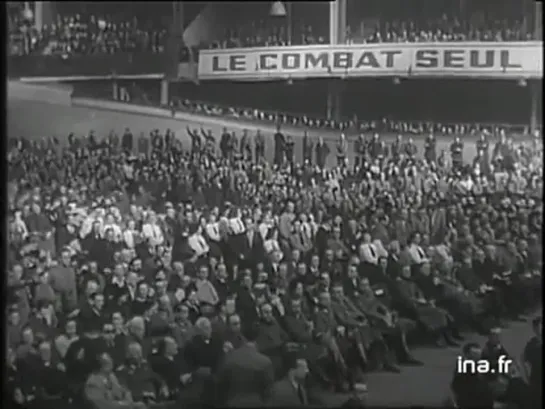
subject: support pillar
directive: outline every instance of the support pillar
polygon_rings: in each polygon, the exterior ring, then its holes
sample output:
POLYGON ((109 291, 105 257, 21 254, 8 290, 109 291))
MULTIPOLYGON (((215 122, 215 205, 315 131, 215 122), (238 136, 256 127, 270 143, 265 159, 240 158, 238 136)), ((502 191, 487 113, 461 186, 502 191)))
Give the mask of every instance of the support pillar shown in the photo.
POLYGON ((34 20, 34 25, 36 29, 36 30, 41 31, 43 27, 44 23, 44 2, 42 1, 36 1, 35 3, 34 20))
MULTIPOLYGON (((330 34, 329 38, 331 46, 332 45, 346 44, 346 31, 347 9, 347 0, 335 0, 330 3, 330 34)), ((328 119, 340 121, 342 117, 342 91, 344 83, 342 80, 332 78, 328 84, 327 115, 328 119)))
POLYGON ((169 81, 166 79, 162 79, 161 82, 160 97, 160 101, 161 105, 165 107, 169 106, 169 81))
POLYGON ((335 3, 337 3, 337 28, 338 32, 337 37, 337 44, 346 44, 347 18, 347 0, 336 0, 335 3))
POLYGON ((293 16, 292 14, 293 6, 291 1, 288 1, 284 4, 286 4, 286 23, 287 41, 288 45, 292 45, 293 37, 292 39, 293 33, 292 34, 293 29, 293 16))
POLYGON ((534 35, 536 39, 540 39, 542 34, 542 3, 540 2, 534 2, 533 17, 534 15, 533 29, 534 35))
POLYGON ((118 80, 113 80, 112 83, 112 97, 114 101, 116 101, 120 99, 120 94, 119 85, 117 81, 118 80))
POLYGON ((532 133, 538 128, 540 123, 542 122, 542 118, 540 118, 542 108, 541 105, 542 94, 541 87, 540 83, 532 81, 530 84, 531 90, 530 88, 531 94, 531 107, 530 126, 530 130, 532 133))
POLYGON ((338 27, 338 7, 337 0, 335 0, 328 3, 330 4, 329 9, 330 7, 329 14, 329 43, 333 45, 338 44, 338 34, 339 30, 338 27))

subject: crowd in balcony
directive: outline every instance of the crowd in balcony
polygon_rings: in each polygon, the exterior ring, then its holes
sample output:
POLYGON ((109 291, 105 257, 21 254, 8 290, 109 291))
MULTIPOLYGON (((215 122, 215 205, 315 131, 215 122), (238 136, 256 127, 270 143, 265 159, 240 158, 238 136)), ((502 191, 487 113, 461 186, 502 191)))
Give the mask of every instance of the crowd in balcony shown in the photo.
MULTIPOLYGON (((103 10, 94 3, 87 4, 86 7, 78 7, 71 2, 57 4, 56 15, 52 24, 44 24, 40 29, 32 28, 30 33, 28 27, 33 27, 32 13, 13 13, 11 21, 11 39, 16 35, 27 37, 31 34, 39 39, 44 46, 38 50, 34 47, 28 47, 14 54, 24 54, 37 53, 47 55, 60 55, 67 58, 75 55, 102 54, 112 54, 120 52, 147 52, 160 53, 165 49, 168 32, 168 25, 165 19, 157 18, 153 15, 146 15, 132 8, 118 11, 113 7, 103 10)), ((34 44, 38 41, 30 39, 34 44)))
MULTIPOLYGON (((505 41, 525 41, 538 39, 534 18, 531 11, 524 10, 520 2, 501 1, 501 8, 497 2, 490 5, 481 2, 477 5, 468 5, 462 10, 458 2, 447 1, 421 7, 413 5, 407 10, 402 3, 386 8, 382 5, 373 1, 360 3, 348 2, 346 43, 419 42, 505 41)), ((269 15, 269 11, 260 10, 252 20, 245 11, 241 19, 232 19, 232 27, 227 28, 223 39, 209 44, 209 48, 223 48, 294 45, 327 43, 329 35, 328 7, 322 5, 312 6, 312 13, 318 14, 310 19, 308 11, 310 6, 300 3, 291 6, 292 18, 269 15)))
MULTIPOLYGON (((492 41, 524 41, 539 39, 540 25, 531 6, 524 8, 518 2, 502 0, 499 8, 496 2, 489 6, 482 2, 461 8, 459 3, 447 0, 422 7, 413 7, 406 9, 402 2, 386 9, 377 2, 348 2, 346 35, 344 41, 350 44, 393 42, 431 42, 492 41)), ((152 13, 142 6, 131 7, 128 11, 119 5, 100 6, 98 2, 84 7, 71 1, 58 6, 54 23, 43 27, 39 30, 33 27, 32 18, 14 7, 9 14, 10 54, 55 54, 67 57, 84 54, 111 54, 121 52, 163 52, 166 48, 173 11, 166 7, 164 2, 152 13)), ((329 42, 329 8, 327 4, 310 2, 290 4, 284 16, 270 16, 270 2, 221 6, 221 28, 214 27, 215 34, 198 46, 202 48, 227 48, 321 44, 329 42)), ((189 53, 181 44, 180 58, 187 61, 189 53)))

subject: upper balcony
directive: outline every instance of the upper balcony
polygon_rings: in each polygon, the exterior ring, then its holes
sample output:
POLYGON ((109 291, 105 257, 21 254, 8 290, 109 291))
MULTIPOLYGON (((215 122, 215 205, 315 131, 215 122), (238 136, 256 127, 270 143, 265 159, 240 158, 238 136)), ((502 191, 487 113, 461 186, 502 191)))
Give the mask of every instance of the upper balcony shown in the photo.
MULTIPOLYGON (((54 10, 26 12, 12 7, 9 14, 9 50, 8 73, 13 76, 39 76, 44 77, 161 74, 180 61, 187 61, 191 55, 197 59, 197 52, 188 52, 201 48, 227 48, 321 44, 329 44, 330 2, 282 2, 285 15, 271 15, 271 2, 202 2, 188 3, 159 1, 154 3, 133 3, 130 8, 123 2, 40 2, 50 4, 54 10), (173 15, 182 16, 175 25, 173 15), (181 28, 176 35, 175 26, 181 28), (183 10, 176 9, 182 4, 183 10)), ((513 41, 541 39, 541 12, 536 1, 524 0, 388 0, 386 8, 383 0, 346 0, 346 32, 342 40, 349 44, 408 42, 513 41)))

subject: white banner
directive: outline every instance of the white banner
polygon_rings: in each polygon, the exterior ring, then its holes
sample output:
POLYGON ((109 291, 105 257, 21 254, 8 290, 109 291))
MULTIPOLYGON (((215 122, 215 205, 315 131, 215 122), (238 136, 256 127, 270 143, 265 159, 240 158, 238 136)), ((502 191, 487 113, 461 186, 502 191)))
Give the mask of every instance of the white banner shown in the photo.
POLYGON ((201 50, 199 57, 199 79, 265 80, 308 78, 358 77, 407 76, 488 78, 505 79, 526 79, 543 78, 542 41, 499 43, 494 42, 386 44, 371 44, 335 46, 327 45, 210 50, 201 50))

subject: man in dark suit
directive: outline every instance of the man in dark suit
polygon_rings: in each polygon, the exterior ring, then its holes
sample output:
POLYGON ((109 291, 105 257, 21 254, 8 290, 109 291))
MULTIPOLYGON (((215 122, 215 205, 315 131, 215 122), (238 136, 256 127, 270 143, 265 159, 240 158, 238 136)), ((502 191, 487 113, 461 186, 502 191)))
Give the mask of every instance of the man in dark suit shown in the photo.
POLYGON ((282 359, 286 349, 289 338, 287 334, 278 322, 273 313, 273 305, 266 303, 261 306, 261 318, 257 327, 258 331, 258 337, 256 341, 260 352, 266 355, 272 360, 275 370, 279 372, 282 367, 282 359))
POLYGON ((274 147, 275 145, 274 154, 274 164, 277 165, 282 165, 285 149, 285 137, 283 133, 281 131, 280 125, 277 125, 276 131, 274 135, 274 147))
MULTIPOLYGON (((451 384, 451 388, 456 405, 459 409, 473 408, 478 407, 483 409, 488 408, 490 409, 494 407, 494 399, 486 381, 483 375, 478 373, 464 372, 456 370, 451 384)), ((469 343, 464 346, 463 350, 464 360, 477 360, 481 358, 481 349, 477 343, 469 343)))
POLYGON ((411 279, 411 267, 407 265, 402 268, 401 275, 396 281, 396 293, 393 299, 394 307, 399 311, 401 316, 412 319, 421 323, 428 333, 433 339, 437 346, 441 346, 445 343, 451 346, 459 346, 454 339, 456 334, 449 314, 444 310, 435 306, 434 302, 426 299, 418 286, 411 279))
POLYGON ((310 398, 306 384, 307 376, 309 372, 308 364, 306 360, 299 357, 295 354, 290 354, 287 360, 288 372, 286 376, 274 384, 269 402, 269 406, 280 407, 307 407, 310 403, 310 398))
POLYGON ((238 255, 240 253, 240 261, 239 266, 241 269, 250 268, 254 268, 256 263, 260 261, 264 258, 265 254, 264 255, 263 239, 252 219, 248 217, 245 221, 246 230, 239 241, 240 248, 236 249, 238 255))
POLYGON ((359 309, 344 293, 342 283, 335 283, 332 288, 331 305, 337 320, 353 334, 357 345, 361 345, 367 351, 372 352, 374 360, 377 366, 392 372, 399 372, 399 368, 395 366, 391 358, 386 344, 379 330, 372 326, 364 312, 359 309))
POLYGON ((130 131, 129 128, 126 128, 124 133, 122 137, 121 143, 123 150, 130 152, 132 152, 133 146, 133 135, 130 131))
POLYGON ((241 320, 240 316, 236 314, 231 314, 228 318, 227 322, 228 326, 224 334, 223 340, 231 346, 236 349, 243 345, 247 342, 246 338, 242 332, 242 327, 241 320))
POLYGON ((370 321, 382 334, 389 349, 393 352, 400 363, 415 365, 422 365, 422 363, 414 358, 410 352, 407 342, 406 335, 416 328, 416 322, 407 318, 400 318, 397 313, 376 296, 367 278, 363 278, 360 283, 357 295, 353 298, 354 302, 366 315, 370 321))
POLYGON ((334 384, 338 385, 348 380, 346 376, 345 366, 337 365, 336 361, 331 359, 331 355, 325 345, 315 336, 314 329, 314 323, 306 318, 302 309, 301 299, 289 299, 289 307, 284 319, 284 326, 291 340, 301 346, 301 357, 307 359, 312 375, 317 379, 322 381, 327 384, 334 384), (334 370, 334 374, 328 373, 327 368, 331 366, 334 370))
POLYGON ((256 301, 257 298, 253 290, 253 281, 251 275, 247 275, 242 277, 239 290, 236 297, 236 311, 242 317, 243 331, 244 333, 257 322, 259 317, 258 307, 256 301))
POLYGON ((255 329, 251 329, 248 333, 248 341, 238 348, 227 353, 224 360, 218 370, 216 376, 216 391, 217 405, 227 407, 258 407, 263 405, 268 399, 274 380, 274 371, 272 362, 269 358, 258 351, 256 341, 258 333, 255 329))
POLYGON ((223 356, 222 341, 212 336, 212 326, 208 318, 200 317, 195 324, 195 328, 198 333, 186 344, 184 352, 184 357, 191 371, 197 370, 200 368, 207 368, 213 372, 218 366, 223 356))
POLYGON ((200 371, 191 372, 183 356, 178 349, 178 346, 174 337, 166 336, 159 345, 158 354, 151 359, 152 370, 167 384, 170 399, 176 399, 185 405, 197 404, 203 402, 205 387, 209 382, 212 379, 206 375, 202 376, 200 371))
POLYGON ((117 377, 122 385, 131 392, 132 397, 135 402, 155 402, 162 398, 168 398, 168 392, 165 386, 164 380, 159 377, 153 370, 143 355, 142 346, 137 341, 129 343, 127 350, 127 358, 124 364, 117 368, 115 372, 117 377))

